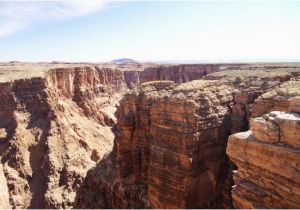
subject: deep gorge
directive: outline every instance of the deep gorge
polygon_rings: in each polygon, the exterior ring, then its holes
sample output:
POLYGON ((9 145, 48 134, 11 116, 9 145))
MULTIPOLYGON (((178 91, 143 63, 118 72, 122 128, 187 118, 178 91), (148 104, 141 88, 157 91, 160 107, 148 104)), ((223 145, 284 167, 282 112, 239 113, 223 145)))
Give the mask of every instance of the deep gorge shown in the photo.
POLYGON ((55 68, 46 71, 44 76, 20 79, 0 83, 0 181, 1 185, 0 198, 1 208, 299 208, 300 204, 300 151, 300 108, 300 67, 293 65, 290 69, 281 64, 256 65, 252 64, 192 64, 149 67, 142 71, 122 71, 118 68, 93 66, 55 68))

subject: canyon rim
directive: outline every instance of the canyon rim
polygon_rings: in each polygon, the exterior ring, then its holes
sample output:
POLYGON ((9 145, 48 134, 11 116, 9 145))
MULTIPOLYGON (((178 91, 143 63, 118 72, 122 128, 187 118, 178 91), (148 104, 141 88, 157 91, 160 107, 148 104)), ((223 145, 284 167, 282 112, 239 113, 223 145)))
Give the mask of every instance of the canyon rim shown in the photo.
POLYGON ((88 1, 0 1, 0 209, 300 209, 300 56, 300 1, 130 1, 92 0, 88 1))
POLYGON ((242 64, 196 64, 162 65, 151 64, 144 69, 135 70, 133 64, 126 64, 126 70, 120 70, 120 64, 56 64, 18 63, 1 63, 0 72, 9 76, 2 78, 0 96, 1 165, 0 169, 1 193, 1 208, 295 208, 299 207, 299 192, 300 88, 300 64, 288 63, 242 64))

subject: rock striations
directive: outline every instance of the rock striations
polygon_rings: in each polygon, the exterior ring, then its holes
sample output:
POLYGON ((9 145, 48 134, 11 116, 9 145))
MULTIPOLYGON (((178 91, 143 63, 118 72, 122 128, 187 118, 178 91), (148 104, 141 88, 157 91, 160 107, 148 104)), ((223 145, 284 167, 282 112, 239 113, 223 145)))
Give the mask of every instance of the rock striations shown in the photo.
POLYGON ((0 171, 0 208, 234 208, 300 208, 300 131, 300 66, 296 64, 186 64, 179 65, 129 64, 107 64, 103 65, 59 63, 55 64, 36 64, 37 68, 24 75, 25 69, 36 65, 28 63, 0 63, 0 171))
POLYGON ((227 153, 230 159, 237 165, 237 169, 234 174, 234 179, 235 185, 232 190, 233 202, 234 207, 239 208, 299 208, 300 204, 300 173, 299 169, 300 163, 300 108, 299 110, 300 100, 299 81, 295 80, 286 82, 261 96, 254 102, 252 109, 252 117, 250 123, 250 130, 230 136, 227 148, 227 153))
POLYGON ((276 66, 264 66, 264 70, 259 69, 259 67, 255 67, 252 71, 253 66, 244 66, 239 70, 221 71, 213 73, 205 77, 205 79, 218 79, 231 86, 234 86, 237 90, 234 95, 234 105, 232 109, 231 120, 231 133, 235 133, 248 130, 251 117, 259 116, 273 110, 285 110, 287 103, 281 103, 285 101, 285 96, 283 95, 285 89, 290 89, 288 95, 295 94, 295 91, 299 90, 299 77, 297 77, 300 69, 294 68, 289 69, 283 68, 287 66, 278 66, 279 70, 268 71, 268 69, 272 67, 276 69, 276 66), (278 85, 282 88, 277 89, 278 85), (278 107, 279 105, 284 107, 278 107))
POLYGON ((76 191, 80 186, 87 171, 94 166, 104 155, 112 149, 114 136, 109 126, 115 119, 110 117, 114 113, 113 107, 120 95, 115 94, 118 90, 121 95, 126 86, 120 71, 112 69, 101 69, 97 67, 83 67, 77 68, 55 69, 47 72, 45 76, 28 79, 22 79, 11 82, 1 83, 0 102, 0 152, 1 158, 0 171, 1 193, 1 207, 24 208, 72 208, 76 195, 76 191))
POLYGON ((296 113, 291 113, 274 111, 272 112, 251 120, 251 127, 250 131, 235 134, 230 136, 227 148, 227 153, 232 161, 236 164, 238 168, 234 175, 234 179, 235 185, 232 191, 233 201, 234 207, 239 208, 299 208, 300 204, 300 173, 299 169, 300 161, 300 135, 299 131, 300 127, 300 115, 296 113))
MULTIPOLYGON (((135 85, 151 81, 166 80, 170 80, 176 83, 183 83, 188 82, 194 80, 200 79, 208 74, 219 71, 227 66, 224 64, 181 64, 179 65, 163 65, 152 67, 148 67, 141 71, 133 71, 135 70, 128 71, 124 71, 124 77, 126 82, 129 87, 133 88, 135 85)), ((238 65, 231 65, 234 66, 240 66, 238 65)))
MULTIPOLYGON (((166 81, 144 83, 125 96, 121 101, 117 111, 117 120, 116 135, 114 143, 114 159, 110 159, 114 165, 114 181, 106 181, 113 178, 111 172, 102 178, 87 177, 84 188, 79 199, 79 207, 113 208, 118 207, 124 208, 140 207, 163 208, 184 208, 221 207, 222 199, 222 192, 227 170, 225 154, 226 143, 229 132, 230 110, 232 103, 232 93, 231 88, 217 81, 209 81, 199 80, 176 86, 174 82, 166 81), (135 193, 134 200, 122 200, 123 203, 116 203, 116 199, 120 201, 120 196, 115 194, 115 199, 108 196, 112 194, 112 189, 121 188, 122 193, 132 198, 135 193), (89 190, 97 184, 101 190, 100 194, 94 194, 89 190)), ((95 172, 90 174, 95 177, 95 172)))

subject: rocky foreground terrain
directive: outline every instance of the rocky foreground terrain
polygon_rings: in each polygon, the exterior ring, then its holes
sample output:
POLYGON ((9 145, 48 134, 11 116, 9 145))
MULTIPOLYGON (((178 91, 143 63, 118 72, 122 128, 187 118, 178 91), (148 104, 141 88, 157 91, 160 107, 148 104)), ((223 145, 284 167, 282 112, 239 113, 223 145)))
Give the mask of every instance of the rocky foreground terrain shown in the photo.
POLYGON ((241 64, 184 64, 178 65, 128 64, 42 63, 37 64, 12 62, 0 64, 0 208, 300 208, 300 63, 241 64))

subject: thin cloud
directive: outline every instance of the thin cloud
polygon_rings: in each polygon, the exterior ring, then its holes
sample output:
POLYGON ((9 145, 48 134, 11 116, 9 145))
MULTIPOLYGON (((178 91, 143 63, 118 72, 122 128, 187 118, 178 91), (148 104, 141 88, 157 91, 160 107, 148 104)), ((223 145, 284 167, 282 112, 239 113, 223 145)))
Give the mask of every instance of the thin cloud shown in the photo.
POLYGON ((0 38, 9 35, 26 28, 37 23, 56 20, 60 20, 74 17, 88 14, 95 11, 103 9, 107 2, 102 0, 103 1, 92 1, 47 1, 49 2, 41 1, 30 2, 22 1, 0 1, 0 38))

